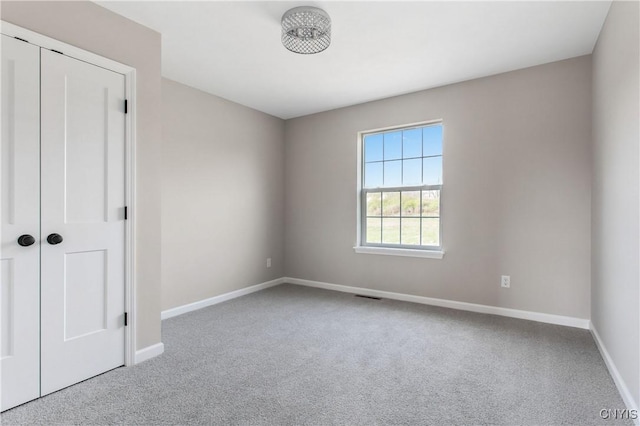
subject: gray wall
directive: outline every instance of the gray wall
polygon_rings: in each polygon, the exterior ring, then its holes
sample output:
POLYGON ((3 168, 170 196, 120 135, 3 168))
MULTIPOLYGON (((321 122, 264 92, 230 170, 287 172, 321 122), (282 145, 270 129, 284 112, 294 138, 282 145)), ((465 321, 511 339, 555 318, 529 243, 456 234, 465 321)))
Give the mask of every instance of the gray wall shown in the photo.
POLYGON ((163 78, 163 115, 162 238, 162 310, 197 301, 283 276, 284 138, 284 122, 280 119, 163 78), (272 257, 272 267, 267 269, 265 260, 272 257))
POLYGON ((612 5, 593 53, 593 147, 592 206, 592 299, 591 320, 635 401, 633 405, 637 408, 640 401, 640 374, 639 370, 640 350, 639 286, 640 184, 639 163, 640 119, 639 19, 639 4, 635 2, 615 2, 612 5))
POLYGON ((137 297, 136 334, 137 350, 160 342, 160 266, 161 262, 160 239, 160 196, 161 108, 160 59, 161 39, 160 34, 90 2, 80 1, 63 2, 43 1, 10 2, 2 1, 0 13, 1 19, 136 68, 137 72, 137 164, 136 211, 134 215, 136 222, 136 263, 137 297))
POLYGON ((586 56, 290 120, 285 126, 285 191, 286 195, 285 272, 286 276, 402 293, 583 318, 590 318, 590 217, 591 57, 586 56), (359 254, 352 251, 356 240, 356 135, 358 131, 440 118, 444 120, 443 242, 446 253, 443 260, 359 254), (511 275, 511 289, 501 289, 500 274, 511 275))

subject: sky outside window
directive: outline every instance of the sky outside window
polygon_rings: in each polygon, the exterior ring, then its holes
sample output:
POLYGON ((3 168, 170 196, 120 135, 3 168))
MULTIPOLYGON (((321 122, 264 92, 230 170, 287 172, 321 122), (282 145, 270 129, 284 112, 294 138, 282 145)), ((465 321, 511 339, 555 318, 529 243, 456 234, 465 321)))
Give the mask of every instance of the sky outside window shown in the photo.
POLYGON ((429 185, 442 185, 442 124, 435 124, 423 127, 366 135, 364 139, 364 188, 370 188, 429 185))

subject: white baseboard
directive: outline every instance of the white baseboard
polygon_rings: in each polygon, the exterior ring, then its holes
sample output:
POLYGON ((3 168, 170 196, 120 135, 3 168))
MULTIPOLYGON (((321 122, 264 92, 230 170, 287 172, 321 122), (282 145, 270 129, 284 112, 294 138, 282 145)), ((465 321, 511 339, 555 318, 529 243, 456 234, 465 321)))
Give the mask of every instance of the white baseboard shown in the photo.
POLYGON ((441 299, 384 291, 326 283, 295 278, 285 277, 282 282, 305 286, 376 297, 417 303, 455 309, 522 319, 546 323, 585 329, 589 329, 589 320, 578 318, 498 307, 441 299))
MULTIPOLYGON (((615 364, 593 324, 590 321, 590 330, 607 367, 626 406, 630 410, 639 410, 640 408, 637 402, 635 401, 624 380, 620 374, 615 364)), ((640 426, 640 419, 635 419, 635 424, 640 426)), ((609 407, 614 409, 619 407, 609 407)))
POLYGON ((213 297, 188 304, 169 309, 161 312, 161 318, 162 320, 170 318, 220 303, 255 292, 281 284, 284 282, 282 278, 276 279, 248 287, 213 297))
POLYGON ((350 293, 430 305, 473 312, 497 315, 571 327, 586 329, 590 329, 590 321, 586 319, 520 310, 441 299, 356 287, 289 277, 283 277, 199 301, 166 310, 161 312, 161 319, 167 319, 255 292, 285 283, 350 293))
POLYGON ((146 347, 140 350, 136 351, 135 356, 135 364, 137 364, 157 356, 161 355, 164 351, 164 343, 158 343, 153 345, 146 347))

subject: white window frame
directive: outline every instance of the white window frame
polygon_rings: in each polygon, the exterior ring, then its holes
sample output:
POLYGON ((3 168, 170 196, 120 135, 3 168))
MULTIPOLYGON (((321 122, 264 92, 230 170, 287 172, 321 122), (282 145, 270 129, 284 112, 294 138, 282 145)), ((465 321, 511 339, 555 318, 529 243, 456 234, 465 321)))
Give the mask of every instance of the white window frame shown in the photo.
MULTIPOLYGON (((364 160, 363 155, 364 136, 372 134, 422 127, 443 123, 442 119, 433 120, 375 129, 358 132, 357 137, 357 187, 356 240, 354 251, 360 254, 372 254, 427 258, 442 259, 444 255, 442 232, 443 226, 442 218, 443 212, 443 184, 437 185, 420 185, 363 189, 364 160), (440 246, 391 245, 371 243, 365 244, 366 232, 366 194, 370 192, 383 192, 413 191, 440 190, 439 235, 440 246)), ((442 155, 443 167, 444 174, 444 155, 442 155)), ((444 127, 443 129, 443 140, 444 138, 444 127)))

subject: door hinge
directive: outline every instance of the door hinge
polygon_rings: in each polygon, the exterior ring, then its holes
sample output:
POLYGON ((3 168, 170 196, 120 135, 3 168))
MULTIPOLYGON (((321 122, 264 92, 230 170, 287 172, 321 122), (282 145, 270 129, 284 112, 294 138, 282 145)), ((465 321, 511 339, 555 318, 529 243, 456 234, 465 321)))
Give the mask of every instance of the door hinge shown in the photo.
POLYGON ((22 41, 28 43, 29 43, 28 41, 22 38, 18 37, 13 37, 16 39, 20 41, 22 41))
POLYGON ((128 112, 128 100, 125 99, 124 104, 124 113, 127 114, 128 112))
POLYGON ((124 220, 127 220, 128 218, 128 206, 125 206, 124 209, 124 220))
POLYGON ((128 326, 128 314, 126 311, 124 314, 124 325, 125 327, 128 326))

